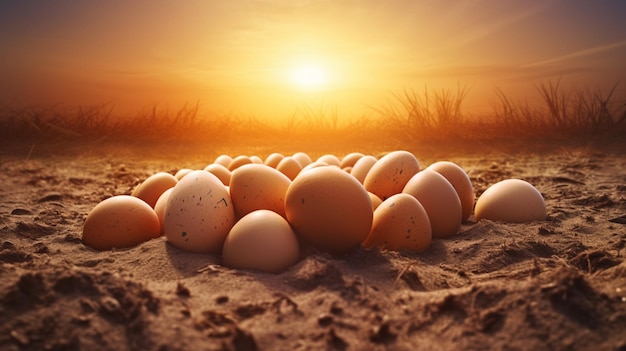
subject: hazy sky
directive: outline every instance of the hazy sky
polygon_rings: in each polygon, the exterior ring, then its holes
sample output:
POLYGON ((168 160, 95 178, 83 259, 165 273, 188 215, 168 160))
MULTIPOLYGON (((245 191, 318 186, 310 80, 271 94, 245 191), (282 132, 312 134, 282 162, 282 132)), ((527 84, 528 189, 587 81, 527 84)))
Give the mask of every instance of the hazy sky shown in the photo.
POLYGON ((605 89, 621 80, 618 93, 626 97, 626 0, 491 0, 337 0, 280 1, 271 0, 211 1, 135 0, 0 0, 0 105, 21 106, 63 104, 69 106, 113 103, 118 112, 137 111, 155 105, 177 109, 185 103, 199 102, 202 108, 216 112, 267 117, 288 115, 303 104, 336 106, 341 115, 367 114, 368 106, 381 105, 403 89, 437 89, 468 85, 472 87, 466 101, 467 109, 486 107, 495 100, 494 88, 499 88, 512 98, 536 96, 535 84, 561 78, 563 85, 605 89))

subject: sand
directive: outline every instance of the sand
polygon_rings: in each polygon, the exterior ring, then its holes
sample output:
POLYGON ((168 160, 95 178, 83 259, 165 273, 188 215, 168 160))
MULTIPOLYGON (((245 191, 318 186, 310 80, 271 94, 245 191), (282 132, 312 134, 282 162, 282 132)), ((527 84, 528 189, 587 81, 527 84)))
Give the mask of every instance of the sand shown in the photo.
MULTIPOLYGON (((230 269, 221 265, 219 257, 183 252, 169 245, 163 237, 129 249, 99 252, 84 246, 81 241, 82 225, 90 209, 108 196, 130 193, 135 184, 154 172, 203 167, 217 157, 217 151, 193 158, 146 155, 126 149, 96 153, 78 149, 37 156, 5 149, 0 159, 0 350, 445 350, 626 350, 626 154, 618 150, 586 148, 555 148, 549 152, 522 155, 500 154, 444 157, 467 170, 478 196, 490 185, 502 179, 523 178, 536 186, 547 200, 548 220, 521 224, 469 220, 453 238, 434 241, 427 253, 395 252, 358 248, 339 258, 307 249, 299 263, 278 275, 230 269)), ((424 166, 444 158, 415 154, 424 166)))

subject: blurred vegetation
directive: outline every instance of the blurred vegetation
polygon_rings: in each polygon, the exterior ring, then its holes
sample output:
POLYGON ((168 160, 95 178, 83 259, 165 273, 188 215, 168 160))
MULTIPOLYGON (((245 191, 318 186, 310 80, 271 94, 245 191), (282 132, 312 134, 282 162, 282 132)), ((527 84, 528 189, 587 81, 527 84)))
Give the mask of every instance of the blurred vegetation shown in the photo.
POLYGON ((568 143, 611 140, 623 143, 626 127, 626 99, 615 97, 616 85, 606 93, 596 90, 565 89, 558 81, 539 84, 536 88, 542 103, 538 105, 512 101, 501 90, 497 90, 492 113, 484 115, 472 115, 463 113, 462 104, 471 89, 459 86, 456 90, 407 90, 393 96, 393 100, 386 106, 372 109, 373 115, 351 120, 343 120, 332 106, 304 106, 280 122, 268 121, 254 117, 243 118, 230 115, 214 116, 200 116, 198 104, 185 106, 174 112, 153 107, 132 117, 114 117, 114 105, 105 105, 64 109, 57 107, 43 108, 25 107, 20 109, 0 108, 0 136, 4 144, 32 144, 63 145, 75 143, 95 145, 110 143, 123 143, 131 145, 193 145, 221 145, 244 144, 270 147, 278 145, 314 145, 319 148, 323 146, 346 145, 358 150, 358 146, 374 143, 382 147, 396 148, 408 145, 414 149, 421 146, 438 147, 475 148, 496 145, 509 145, 514 148, 520 145, 543 143, 568 143))

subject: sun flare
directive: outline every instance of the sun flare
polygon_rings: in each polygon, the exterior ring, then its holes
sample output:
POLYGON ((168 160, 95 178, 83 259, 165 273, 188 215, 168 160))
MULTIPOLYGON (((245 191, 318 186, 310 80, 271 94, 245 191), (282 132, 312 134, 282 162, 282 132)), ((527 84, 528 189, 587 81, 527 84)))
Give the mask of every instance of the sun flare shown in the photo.
POLYGON ((322 88, 328 81, 328 73, 322 66, 314 64, 309 63, 307 64, 303 64, 296 66, 291 70, 290 77, 292 84, 300 88, 307 89, 311 89, 322 88))

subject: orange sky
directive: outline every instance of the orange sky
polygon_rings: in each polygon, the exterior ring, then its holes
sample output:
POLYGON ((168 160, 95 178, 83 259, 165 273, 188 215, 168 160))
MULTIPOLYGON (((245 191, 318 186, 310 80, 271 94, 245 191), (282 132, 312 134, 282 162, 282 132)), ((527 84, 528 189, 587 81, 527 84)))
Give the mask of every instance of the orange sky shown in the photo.
POLYGON ((68 106, 114 103, 116 113, 135 113, 155 105, 176 110, 185 103, 200 103, 201 108, 210 112, 267 118, 288 116, 301 106, 336 106, 340 115, 350 117, 373 113, 370 106, 379 107, 404 89, 456 88, 457 84, 472 86, 464 106, 469 111, 488 109, 495 100, 494 88, 500 88, 513 99, 536 96, 534 85, 543 81, 561 79, 563 85, 606 89, 620 80, 619 93, 626 97, 626 27, 624 21, 626 2, 620 0, 602 1, 573 0, 551 1, 459 1, 406 0, 384 1, 313 0, 289 1, 259 0, 223 1, 128 1, 40 0, 22 1, 0 0, 0 105, 21 107, 60 104, 68 106), (310 75, 321 81, 314 87, 297 85, 295 74, 310 75), (304 65, 323 72, 324 77, 315 77, 315 73, 296 73, 304 65))

